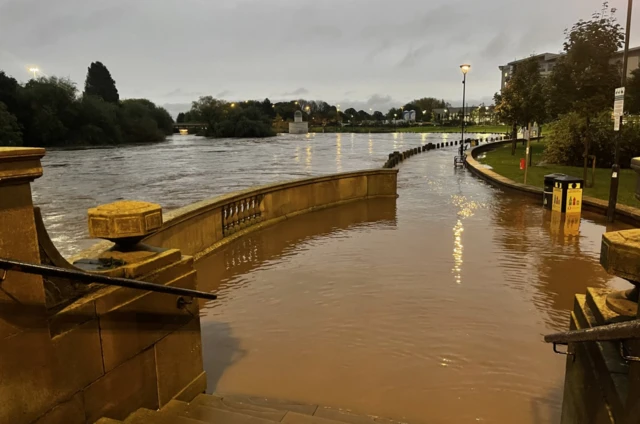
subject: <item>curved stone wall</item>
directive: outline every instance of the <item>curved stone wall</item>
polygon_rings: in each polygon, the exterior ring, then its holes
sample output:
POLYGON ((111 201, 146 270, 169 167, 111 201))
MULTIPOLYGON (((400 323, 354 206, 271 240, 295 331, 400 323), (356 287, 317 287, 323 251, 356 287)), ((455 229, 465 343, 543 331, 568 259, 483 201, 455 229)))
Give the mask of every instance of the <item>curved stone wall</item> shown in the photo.
POLYGON ((143 243, 159 247, 179 249, 185 254, 194 256, 197 260, 221 245, 248 232, 257 230, 267 225, 271 225, 298 214, 362 199, 397 196, 397 170, 375 169, 310 178, 263 186, 229 194, 190 205, 164 214, 165 223, 159 231, 143 240, 143 243))
MULTIPOLYGON (((492 150, 498 145, 512 143, 512 139, 488 144, 480 145, 471 150, 471 154, 467 158, 467 162, 468 168, 472 173, 494 185, 506 189, 513 190, 539 198, 542 201, 543 188, 518 183, 495 172, 487 168, 476 159, 479 154, 492 150)), ((623 221, 636 226, 640 226, 640 209, 624 205, 618 204, 616 208, 616 215, 623 221)), ((583 203, 584 209, 599 213, 605 215, 607 211, 608 203, 607 201, 587 196, 583 196, 583 203)))

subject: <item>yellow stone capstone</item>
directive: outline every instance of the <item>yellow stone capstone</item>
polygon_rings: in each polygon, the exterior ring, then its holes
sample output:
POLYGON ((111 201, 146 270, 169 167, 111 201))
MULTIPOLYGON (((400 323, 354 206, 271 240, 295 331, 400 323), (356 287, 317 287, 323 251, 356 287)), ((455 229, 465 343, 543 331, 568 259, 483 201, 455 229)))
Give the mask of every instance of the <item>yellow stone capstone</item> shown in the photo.
POLYGON ((133 238, 141 238, 151 234, 162 226, 162 209, 160 205, 152 203, 139 201, 119 201, 99 206, 88 210, 88 218, 89 233, 92 238, 101 238, 111 240, 115 240, 133 238))
POLYGON ((602 237, 602 242, 600 262, 604 269, 610 274, 632 281, 640 281, 640 229, 619 231, 605 233, 602 237))

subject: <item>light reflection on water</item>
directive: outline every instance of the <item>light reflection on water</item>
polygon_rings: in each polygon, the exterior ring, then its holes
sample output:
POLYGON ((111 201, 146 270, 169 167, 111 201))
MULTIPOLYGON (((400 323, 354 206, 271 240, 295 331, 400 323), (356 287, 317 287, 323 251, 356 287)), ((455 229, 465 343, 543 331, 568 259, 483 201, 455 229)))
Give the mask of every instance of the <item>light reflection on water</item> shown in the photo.
MULTIPOLYGON (((586 213, 579 225, 558 221, 530 199, 504 194, 452 166, 454 147, 414 156, 400 166, 398 201, 365 201, 300 216, 233 242, 199 264, 199 287, 218 292, 220 299, 202 306, 202 326, 205 366, 211 391, 244 393, 323 404, 419 423, 453 423, 468 422, 523 423, 558 422, 565 362, 541 342, 541 334, 566 328, 574 294, 584 292, 586 287, 623 286, 603 272, 598 262, 600 238, 605 229, 602 218, 586 213)), ((391 151, 422 145, 424 134, 319 134, 315 136, 287 135, 265 140, 210 140, 176 136, 166 143, 150 146, 49 152, 44 161, 45 177, 35 183, 34 195, 57 246, 67 255, 91 243, 86 238, 86 208, 124 198, 154 201, 169 209, 250 186, 308 176, 382 166, 391 151), (350 137, 347 149, 342 142, 350 137)), ((455 140, 455 135, 428 135, 426 141, 455 140)))

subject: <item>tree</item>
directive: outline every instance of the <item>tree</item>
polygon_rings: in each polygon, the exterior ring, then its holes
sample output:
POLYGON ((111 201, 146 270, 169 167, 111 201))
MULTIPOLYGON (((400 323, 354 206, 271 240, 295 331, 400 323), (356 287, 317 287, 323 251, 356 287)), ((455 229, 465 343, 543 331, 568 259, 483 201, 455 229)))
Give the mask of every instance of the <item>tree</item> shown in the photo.
POLYGON ((501 92, 495 94, 494 99, 496 106, 496 111, 502 120, 512 124, 512 137, 514 140, 512 148, 512 154, 515 154, 517 126, 526 126, 530 123, 537 122, 540 124, 546 119, 546 103, 544 85, 540 72, 539 64, 536 58, 532 57, 518 64, 510 81, 501 92))
POLYGON ((112 103, 105 102, 102 98, 96 96, 86 95, 82 97, 75 122, 70 130, 69 138, 71 142, 82 144, 117 144, 122 143, 123 139, 119 118, 119 106, 112 103))
POLYGON ((119 94, 115 82, 106 66, 99 62, 93 62, 88 69, 85 85, 84 94, 97 96, 110 103, 119 103, 119 94))
POLYGON ((19 92, 20 114, 18 118, 24 129, 24 145, 29 146, 39 146, 44 147, 55 145, 65 144, 69 142, 69 130, 76 125, 78 112, 80 107, 76 97, 77 91, 74 83, 67 79, 54 77, 46 78, 42 77, 36 80, 32 79, 19 92))
POLYGON ((177 117, 176 122, 178 123, 182 123, 186 122, 185 119, 185 114, 184 112, 180 112, 177 117))
POLYGON ((385 117, 383 113, 379 111, 374 111, 373 115, 372 115, 375 120, 379 122, 384 120, 385 117))
POLYGON ((22 134, 16 117, 10 113, 5 103, 0 102, 0 146, 22 146, 22 134))
POLYGON ((357 114, 357 111, 353 108, 349 108, 344 111, 344 112, 348 118, 352 119, 351 117, 353 116, 354 118, 357 114))
POLYGON ((565 31, 566 37, 564 44, 565 55, 559 59, 551 74, 549 84, 549 98, 554 116, 571 111, 576 111, 586 122, 583 140, 584 149, 583 156, 584 171, 583 176, 587 182, 587 165, 589 153, 589 121, 603 110, 612 107, 614 92, 620 80, 620 65, 611 63, 613 56, 623 45, 624 35, 622 28, 616 21, 613 10, 605 1, 601 11, 594 13, 589 21, 580 20, 569 30, 565 31))
POLYGON ((19 106, 18 101, 18 89, 20 88, 18 82, 13 78, 7 75, 2 71, 0 71, 0 102, 4 103, 10 113, 16 114, 19 106))
POLYGON ((444 100, 439 100, 435 98, 431 97, 424 97, 426 98, 417 99, 412 101, 411 104, 415 105, 416 109, 415 108, 416 112, 422 112, 426 111, 425 116, 431 116, 434 109, 444 108, 448 106, 444 100))

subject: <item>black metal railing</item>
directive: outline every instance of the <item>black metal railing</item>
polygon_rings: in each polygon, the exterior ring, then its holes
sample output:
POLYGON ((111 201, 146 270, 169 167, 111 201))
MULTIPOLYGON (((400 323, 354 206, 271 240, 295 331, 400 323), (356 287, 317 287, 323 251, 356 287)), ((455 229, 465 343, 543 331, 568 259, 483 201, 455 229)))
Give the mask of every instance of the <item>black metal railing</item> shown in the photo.
POLYGON ((546 343, 563 344, 581 342, 606 341, 612 341, 632 339, 636 339, 640 338, 640 320, 635 320, 631 321, 611 324, 589 328, 569 331, 547 335, 543 338, 546 343))
POLYGON ((25 263, 13 260, 4 259, 0 259, 0 269, 5 271, 0 273, 0 286, 5 278, 7 271, 11 271, 50 277, 54 277, 67 278, 85 284, 99 283, 105 285, 116 286, 148 291, 213 300, 217 299, 217 295, 195 290, 168 286, 147 282, 132 279, 113 277, 76 270, 67 269, 44 265, 25 263))

